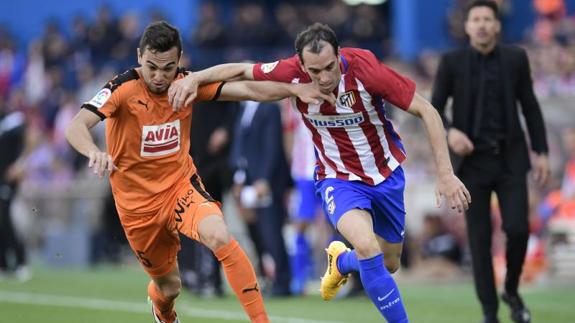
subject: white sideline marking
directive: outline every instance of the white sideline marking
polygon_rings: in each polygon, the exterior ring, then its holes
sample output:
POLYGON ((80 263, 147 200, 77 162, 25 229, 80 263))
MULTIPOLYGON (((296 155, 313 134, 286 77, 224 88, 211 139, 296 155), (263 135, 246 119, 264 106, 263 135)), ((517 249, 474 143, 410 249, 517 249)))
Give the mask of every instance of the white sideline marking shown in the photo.
MULTIPOLYGON (((30 304, 50 306, 74 307, 81 308, 99 310, 108 310, 138 313, 150 313, 150 306, 143 302, 131 302, 89 298, 32 293, 10 292, 0 291, 0 303, 9 303, 30 304)), ((186 306, 185 308, 178 308, 178 313, 183 316, 202 318, 207 318, 229 320, 246 320, 246 315, 242 312, 236 312, 217 310, 210 310, 186 306)), ((343 323, 335 321, 325 321, 290 317, 274 316, 270 316, 271 322, 286 323, 343 323)))

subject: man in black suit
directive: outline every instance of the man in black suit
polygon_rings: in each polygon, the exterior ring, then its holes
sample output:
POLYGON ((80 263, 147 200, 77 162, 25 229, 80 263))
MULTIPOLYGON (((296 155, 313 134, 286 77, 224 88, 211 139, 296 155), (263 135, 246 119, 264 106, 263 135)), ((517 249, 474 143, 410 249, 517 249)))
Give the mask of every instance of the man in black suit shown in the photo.
POLYGON ((533 174, 536 180, 541 185, 545 183, 549 173, 545 129, 540 108, 533 91, 529 64, 525 50, 497 43, 501 27, 496 4, 490 1, 474 1, 466 10, 465 30, 470 40, 470 47, 449 52, 442 57, 437 73, 432 99, 432 103, 439 111, 448 130, 448 141, 451 151, 454 168, 470 192, 473 201, 466 215, 468 236, 472 258, 476 292, 483 308, 484 322, 499 322, 497 317, 498 303, 492 264, 490 203, 492 192, 497 194, 502 217, 503 229, 507 236, 506 256, 507 272, 502 299, 511 307, 511 317, 514 322, 530 322, 530 314, 518 293, 518 286, 527 248, 528 234, 527 173, 530 167, 528 147, 519 121, 517 101, 520 102, 530 137, 531 148, 535 153, 533 174), (453 98, 451 122, 446 118, 445 111, 446 102, 449 96, 453 98))
POLYGON ((287 216, 284 196, 287 189, 291 184, 291 178, 283 143, 282 125, 280 107, 275 103, 262 103, 251 101, 245 101, 238 116, 230 154, 231 165, 234 170, 234 182, 239 193, 240 207, 249 212, 242 212, 251 238, 260 259, 260 267, 266 276, 272 280, 272 286, 269 292, 271 296, 289 296, 291 277, 289 261, 283 236, 283 226, 287 216), (274 266, 265 266, 265 254, 272 257, 274 266), (256 216, 250 217, 250 212, 256 216), (272 267, 274 270, 265 270, 272 267))
POLYGON ((15 228, 12 218, 11 205, 17 191, 19 183, 22 178, 25 171, 25 164, 23 155, 26 144, 26 128, 25 117, 23 113, 19 111, 8 111, 7 102, 0 96, 0 147, 2 147, 2 152, 0 155, 0 276, 6 271, 13 272, 18 280, 25 281, 29 279, 31 274, 30 270, 27 265, 27 254, 25 245, 15 228), (13 257, 13 263, 8 262, 13 257))

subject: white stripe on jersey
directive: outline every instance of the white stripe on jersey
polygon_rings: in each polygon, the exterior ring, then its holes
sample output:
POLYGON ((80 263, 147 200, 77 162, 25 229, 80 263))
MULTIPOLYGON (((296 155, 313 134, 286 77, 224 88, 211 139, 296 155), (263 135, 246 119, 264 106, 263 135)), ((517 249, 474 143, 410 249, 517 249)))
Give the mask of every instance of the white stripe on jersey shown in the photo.
MULTIPOLYGON (((388 167, 392 171, 396 169, 399 165, 399 163, 394 157, 391 153, 390 147, 385 135, 385 124, 386 120, 381 120, 377 112, 377 108, 373 106, 371 101, 372 99, 371 95, 366 91, 364 86, 361 81, 356 78, 355 80, 358 86, 358 91, 360 95, 365 108, 368 112, 369 120, 375 127, 382 146, 384 150, 384 157, 388 162, 388 167)), ((380 181, 376 180, 374 181, 377 183, 380 181)), ((384 177, 382 176, 382 182, 384 177)))
MULTIPOLYGON (((333 169, 321 153, 319 154, 321 163, 324 165, 325 173, 326 178, 336 178, 337 172, 349 174, 349 180, 361 180, 360 177, 350 172, 346 169, 340 156, 336 141, 329 132, 329 128, 325 127, 314 127, 314 129, 320 136, 324 151, 325 157, 331 161, 332 163, 336 165, 336 169, 333 169)), ((320 112, 320 105, 308 104, 308 115, 318 115, 320 112)))
MULTIPOLYGON (((361 165, 366 176, 369 177, 376 183, 382 182, 385 178, 381 175, 377 166, 375 156, 369 144, 368 138, 360 126, 348 127, 345 128, 352 144, 359 158, 361 165)), ((336 111, 339 113, 353 113, 354 109, 342 106, 338 100, 336 104, 336 111)), ((345 84, 345 75, 342 75, 339 85, 339 93, 346 93, 345 84)), ((364 107, 369 107, 364 100, 364 107)), ((379 131, 379 126, 378 129, 378 134, 380 138, 379 131)), ((362 100, 364 99, 362 94, 362 100)))

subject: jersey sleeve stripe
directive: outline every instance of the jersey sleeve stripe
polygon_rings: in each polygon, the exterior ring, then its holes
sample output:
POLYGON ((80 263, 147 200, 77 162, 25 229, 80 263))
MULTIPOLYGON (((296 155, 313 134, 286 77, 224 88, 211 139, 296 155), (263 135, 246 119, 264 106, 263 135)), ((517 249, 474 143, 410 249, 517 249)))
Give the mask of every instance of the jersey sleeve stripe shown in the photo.
POLYGON ((192 185, 200 195, 202 195, 207 201, 211 202, 215 202, 217 201, 213 198, 211 196, 208 192, 206 192, 202 186, 199 181, 199 178, 197 174, 194 174, 190 179, 190 181, 192 185))
POLYGON ((223 87, 226 82, 224 81, 225 82, 221 82, 221 83, 218 87, 214 96, 210 101, 215 101, 220 97, 221 93, 223 87))
POLYGON ((102 113, 94 106, 90 104, 83 104, 81 108, 82 108, 86 109, 94 113, 98 116, 99 116, 102 121, 106 119, 106 116, 102 113))

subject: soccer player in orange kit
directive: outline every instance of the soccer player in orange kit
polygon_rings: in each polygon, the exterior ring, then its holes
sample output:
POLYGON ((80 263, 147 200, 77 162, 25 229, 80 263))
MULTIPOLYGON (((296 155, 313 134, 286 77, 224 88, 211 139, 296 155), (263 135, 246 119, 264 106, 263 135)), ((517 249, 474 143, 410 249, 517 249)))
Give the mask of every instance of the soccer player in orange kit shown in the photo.
MULTIPOLYGON (((167 91, 172 81, 183 77, 188 73, 178 68, 182 51, 181 38, 178 30, 165 22, 156 22, 149 25, 142 36, 137 53, 140 67, 129 70, 111 80, 88 102, 84 104, 67 129, 66 136, 71 145, 79 152, 89 158, 89 166, 101 178, 108 172, 120 219, 134 253, 152 280, 148 286, 155 322, 179 322, 173 305, 182 287, 176 260, 179 243, 178 232, 202 243, 212 250, 222 265, 228 281, 252 322, 269 322, 253 267, 245 253, 228 231, 219 204, 205 191, 189 153, 192 110, 189 106, 174 111, 168 101, 167 91), (102 151, 95 144, 88 130, 105 118, 107 151, 102 151)), ((218 82, 199 87, 195 102, 209 100, 245 100, 272 101, 291 96, 297 96, 304 101, 317 102, 321 99, 334 101, 331 97, 321 94, 314 86, 265 82, 218 82)))

